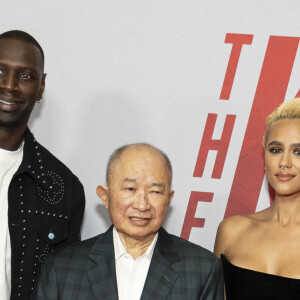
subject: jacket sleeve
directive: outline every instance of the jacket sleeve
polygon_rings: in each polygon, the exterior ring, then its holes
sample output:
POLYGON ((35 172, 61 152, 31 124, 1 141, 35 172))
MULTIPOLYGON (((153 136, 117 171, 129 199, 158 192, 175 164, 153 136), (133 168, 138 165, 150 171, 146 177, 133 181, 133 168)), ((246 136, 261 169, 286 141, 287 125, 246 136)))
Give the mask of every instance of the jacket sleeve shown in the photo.
POLYGON ((74 177, 74 179, 72 189, 72 196, 71 201, 72 201, 71 205, 72 209, 71 215, 71 219, 68 225, 68 237, 66 242, 68 243, 75 242, 81 240, 80 234, 80 230, 83 218, 85 207, 85 198, 83 186, 77 177, 74 177))
POLYGON ((214 264, 209 274, 201 295, 199 299, 202 300, 223 300, 224 298, 224 281, 223 270, 221 260, 217 259, 214 264))
POLYGON ((58 292, 58 288, 55 268, 54 263, 54 256, 50 255, 47 259, 43 267, 38 280, 36 283, 34 290, 31 297, 31 300, 57 300, 59 299, 58 292))

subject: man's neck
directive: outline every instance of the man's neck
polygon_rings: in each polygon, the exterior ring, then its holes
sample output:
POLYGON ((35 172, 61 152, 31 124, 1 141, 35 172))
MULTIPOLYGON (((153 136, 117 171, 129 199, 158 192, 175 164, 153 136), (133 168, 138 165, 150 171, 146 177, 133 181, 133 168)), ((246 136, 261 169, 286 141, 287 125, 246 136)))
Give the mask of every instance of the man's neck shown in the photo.
POLYGON ((151 244, 156 234, 156 233, 150 236, 145 239, 141 239, 141 240, 130 237, 127 235, 120 232, 118 232, 121 241, 123 245, 127 252, 128 253, 135 259, 145 253, 151 244))
POLYGON ((17 150, 22 142, 25 133, 26 127, 24 128, 9 128, 1 127, 0 125, 0 148, 4 149, 5 150, 13 151, 17 150))

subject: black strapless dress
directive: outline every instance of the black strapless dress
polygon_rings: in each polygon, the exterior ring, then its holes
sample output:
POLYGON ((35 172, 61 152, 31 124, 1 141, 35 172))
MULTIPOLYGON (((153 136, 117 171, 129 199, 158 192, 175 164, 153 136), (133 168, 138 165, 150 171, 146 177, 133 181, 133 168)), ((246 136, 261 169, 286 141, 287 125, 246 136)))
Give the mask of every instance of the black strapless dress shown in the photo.
POLYGON ((226 296, 226 300, 300 300, 300 279, 288 278, 247 269, 235 266, 226 259, 225 255, 221 254, 221 259, 223 264, 226 296))

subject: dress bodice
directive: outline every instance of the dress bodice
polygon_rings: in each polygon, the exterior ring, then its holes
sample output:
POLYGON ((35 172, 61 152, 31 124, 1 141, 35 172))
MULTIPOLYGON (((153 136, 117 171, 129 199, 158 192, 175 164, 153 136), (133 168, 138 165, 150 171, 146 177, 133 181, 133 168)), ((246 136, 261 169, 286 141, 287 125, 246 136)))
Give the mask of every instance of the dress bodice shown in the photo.
POLYGON ((279 276, 243 268, 234 265, 228 261, 224 254, 222 253, 221 258, 223 264, 226 296, 226 300, 296 300, 300 300, 300 279, 296 279, 279 276))

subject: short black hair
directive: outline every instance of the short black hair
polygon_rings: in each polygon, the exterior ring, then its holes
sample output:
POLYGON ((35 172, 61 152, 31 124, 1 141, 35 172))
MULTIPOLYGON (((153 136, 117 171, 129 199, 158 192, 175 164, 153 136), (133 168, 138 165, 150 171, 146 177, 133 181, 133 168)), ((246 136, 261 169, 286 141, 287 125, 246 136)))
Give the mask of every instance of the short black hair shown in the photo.
POLYGON ((0 35, 0 39, 6 39, 8 38, 18 40, 22 40, 32 44, 38 48, 41 54, 42 58, 42 66, 44 69, 44 60, 45 62, 44 52, 42 48, 35 38, 34 38, 29 34, 23 31, 19 30, 9 30, 11 31, 7 31, 1 34, 0 35))
POLYGON ((172 181, 173 173, 172 166, 170 160, 166 154, 164 152, 150 144, 146 143, 136 143, 132 144, 128 144, 120 147, 113 152, 110 157, 107 165, 106 172, 106 181, 108 186, 109 184, 109 179, 111 172, 112 165, 118 160, 123 152, 129 148, 137 146, 142 146, 146 148, 152 149, 158 152, 165 160, 167 168, 169 172, 170 188, 172 184, 172 181))

